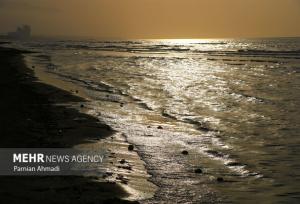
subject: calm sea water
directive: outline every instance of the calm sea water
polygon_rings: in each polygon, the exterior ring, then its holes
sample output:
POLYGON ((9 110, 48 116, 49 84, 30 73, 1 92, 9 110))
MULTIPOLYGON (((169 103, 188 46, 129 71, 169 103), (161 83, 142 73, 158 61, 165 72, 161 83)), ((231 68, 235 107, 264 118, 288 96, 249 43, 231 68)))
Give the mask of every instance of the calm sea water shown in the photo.
POLYGON ((91 105, 93 114, 127 136, 128 141, 135 144, 147 166, 149 173, 153 175, 152 180, 160 189, 154 198, 144 203, 198 203, 202 202, 243 203, 300 203, 300 38, 283 38, 282 39, 214 40, 145 40, 123 41, 39 41, 16 43, 14 45, 39 52, 29 56, 31 62, 44 67, 48 71, 86 87, 93 101, 91 105), (204 173, 198 175, 193 172, 200 167, 204 173), (187 150, 189 155, 181 155, 182 150, 187 150), (218 182, 217 177, 222 177, 225 182, 218 182))

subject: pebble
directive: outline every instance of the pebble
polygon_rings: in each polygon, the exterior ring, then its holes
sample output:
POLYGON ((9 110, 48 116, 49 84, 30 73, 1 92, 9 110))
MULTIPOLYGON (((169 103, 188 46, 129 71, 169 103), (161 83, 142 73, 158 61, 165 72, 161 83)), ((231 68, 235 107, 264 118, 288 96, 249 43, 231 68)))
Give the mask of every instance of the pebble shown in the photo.
POLYGON ((189 153, 189 152, 185 150, 181 152, 183 155, 188 155, 189 153))
POLYGON ((157 129, 163 129, 163 127, 162 126, 158 126, 157 129))
POLYGON ((134 146, 133 145, 129 145, 128 148, 129 151, 133 151, 134 150, 134 146))
POLYGON ((123 159, 119 162, 122 164, 124 164, 126 161, 127 160, 123 159))
POLYGON ((211 130, 210 129, 206 127, 199 127, 200 130, 203 131, 207 132, 211 130))
POLYGON ((131 171, 132 169, 132 167, 130 166, 117 166, 118 168, 125 169, 131 171))
POLYGON ((121 180, 121 184, 122 183, 126 185, 128 184, 128 181, 126 180, 121 180))
POLYGON ((82 108, 85 106, 82 104, 79 106, 82 108))
POLYGON ((200 168, 196 168, 198 169, 195 169, 195 173, 200 174, 202 173, 202 170, 200 168))
POLYGON ((229 166, 241 166, 241 163, 235 162, 230 162, 225 165, 229 166))
POLYGON ((125 184, 129 184, 128 183, 129 180, 122 175, 118 174, 116 178, 116 179, 121 181, 121 183, 125 184))
POLYGON ((224 182, 224 179, 222 177, 218 177, 217 180, 219 182, 224 182))
POLYGON ((114 174, 111 172, 106 172, 107 177, 108 176, 112 176, 114 174))

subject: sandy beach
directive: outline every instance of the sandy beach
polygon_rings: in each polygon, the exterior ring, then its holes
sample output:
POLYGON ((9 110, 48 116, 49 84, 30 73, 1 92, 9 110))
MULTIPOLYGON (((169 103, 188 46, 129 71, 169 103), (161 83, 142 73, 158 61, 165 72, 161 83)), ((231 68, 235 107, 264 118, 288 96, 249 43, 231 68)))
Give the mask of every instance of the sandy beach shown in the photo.
POLYGON ((107 165, 107 174, 102 178, 74 176, 54 177, 18 177, 0 176, 1 188, 0 192, 1 202, 8 203, 125 203, 140 203, 136 200, 151 197, 155 190, 155 186, 147 181, 149 176, 146 172, 144 165, 135 151, 128 151, 128 142, 119 134, 110 127, 97 119, 87 114, 89 100, 80 89, 71 83, 61 81, 54 77, 44 75, 35 67, 29 68, 25 66, 22 55, 25 51, 21 51, 14 49, 0 48, 1 96, 0 104, 1 110, 0 122, 1 148, 32 148, 65 147, 98 148, 106 148, 110 153, 107 165), (42 79, 36 78, 37 73, 42 79), (120 162, 123 158, 127 162, 120 162))

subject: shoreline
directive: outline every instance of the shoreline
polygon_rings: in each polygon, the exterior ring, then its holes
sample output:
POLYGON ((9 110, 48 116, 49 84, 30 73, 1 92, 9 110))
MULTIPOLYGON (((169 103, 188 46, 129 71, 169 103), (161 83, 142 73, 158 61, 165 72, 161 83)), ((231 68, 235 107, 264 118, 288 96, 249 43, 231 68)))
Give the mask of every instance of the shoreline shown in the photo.
POLYGON ((107 169, 113 170, 107 172, 107 177, 101 178, 76 177, 72 176, 62 177, 30 177, 0 176, 1 184, 6 186, 6 190, 1 190, 0 194, 3 201, 15 203, 38 203, 43 202, 48 203, 81 203, 85 202, 98 203, 139 203, 134 200, 141 200, 149 198, 155 191, 155 187, 148 182, 148 175, 143 162, 135 151, 128 152, 126 139, 113 130, 106 124, 99 122, 99 119, 87 114, 88 108, 85 104, 89 102, 82 89, 71 82, 65 82, 35 67, 31 69, 26 66, 22 54, 27 52, 14 49, 0 47, 1 81, 1 91, 4 100, 1 100, 1 122, 4 126, 0 129, 2 137, 1 147, 32 147, 46 148, 51 147, 77 147, 87 149, 101 147, 107 148, 111 153, 107 169), (128 172, 130 180, 117 171, 123 167, 118 164, 122 157, 127 159, 133 167, 128 172), (136 192, 134 187, 142 191, 150 191, 150 195, 140 195, 137 191, 135 196, 130 191, 136 192), (74 93, 69 89, 78 90, 74 93), (143 179, 134 179, 139 177, 143 179))

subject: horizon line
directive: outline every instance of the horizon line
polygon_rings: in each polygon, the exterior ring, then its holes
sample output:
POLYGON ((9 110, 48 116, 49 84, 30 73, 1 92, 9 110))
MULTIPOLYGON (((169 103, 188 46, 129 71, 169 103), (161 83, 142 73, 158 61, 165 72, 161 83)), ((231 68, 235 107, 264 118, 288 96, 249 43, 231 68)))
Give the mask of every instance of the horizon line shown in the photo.
MULTIPOLYGON (((195 38, 191 37, 187 37, 169 38, 133 38, 113 37, 107 37, 87 36, 74 36, 54 35, 50 36, 44 35, 33 35, 32 38, 50 38, 48 39, 55 38, 62 38, 67 39, 65 38, 74 39, 81 39, 100 40, 211 40, 216 39, 214 40, 223 39, 265 39, 284 38, 300 38, 300 34, 299 36, 267 36, 247 37, 199 37, 195 38)), ((1 33, 0 35, 1 37, 1 33)))

